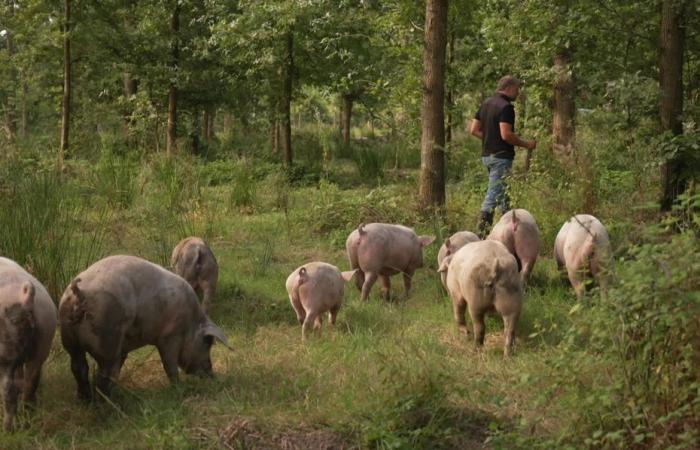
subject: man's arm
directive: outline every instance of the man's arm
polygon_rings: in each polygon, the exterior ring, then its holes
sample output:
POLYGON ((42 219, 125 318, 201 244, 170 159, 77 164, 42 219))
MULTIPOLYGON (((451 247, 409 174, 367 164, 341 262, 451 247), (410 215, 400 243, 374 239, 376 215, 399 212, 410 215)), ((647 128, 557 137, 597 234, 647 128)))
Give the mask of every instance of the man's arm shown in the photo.
POLYGON ((483 139, 483 134, 481 126, 481 122, 477 119, 473 119, 470 125, 470 134, 480 139, 483 139))
POLYGON ((511 123, 505 122, 499 122, 500 133, 503 140, 507 142, 512 145, 526 148, 530 150, 534 149, 537 144, 537 140, 532 140, 526 141, 521 139, 518 135, 513 132, 513 128, 511 123))

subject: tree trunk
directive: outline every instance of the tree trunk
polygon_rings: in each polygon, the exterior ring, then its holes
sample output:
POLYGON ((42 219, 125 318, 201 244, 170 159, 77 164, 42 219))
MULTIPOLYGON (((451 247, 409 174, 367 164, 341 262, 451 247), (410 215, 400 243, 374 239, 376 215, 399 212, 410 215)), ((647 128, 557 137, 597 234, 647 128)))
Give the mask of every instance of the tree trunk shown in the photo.
POLYGON ((282 94, 279 105, 280 135, 280 145, 282 152, 284 164, 288 166, 292 164, 291 123, 291 107, 293 72, 294 68, 293 57, 293 37, 291 29, 286 35, 285 44, 285 58, 284 65, 282 69, 283 75, 282 81, 283 85, 282 94))
MULTIPOLYGON (((660 66, 660 84, 661 94, 660 115, 662 131, 669 131, 676 136, 682 134, 683 91, 682 74, 683 76, 684 28, 682 23, 684 3, 672 0, 663 0, 661 6, 661 29, 659 62, 660 66)), ((683 155, 677 154, 665 162, 661 168, 662 195, 660 205, 662 211, 670 211, 674 202, 687 189, 688 180, 683 174, 685 164, 683 155)))
POLYGON ((575 124, 574 120, 575 108, 575 103, 574 99, 575 91, 575 83, 570 70, 571 55, 568 50, 561 50, 553 58, 555 78, 554 83, 554 99, 552 111, 552 122, 553 146, 556 154, 563 160, 569 160, 574 154, 575 124))
MULTIPOLYGON (((446 95, 446 116, 445 144, 448 150, 452 141, 453 117, 453 112, 454 104, 452 86, 449 86, 446 95)), ((449 52, 447 69, 448 71, 452 70, 454 63, 454 55, 455 33, 451 32, 449 35, 449 52)))
POLYGON ((127 104, 123 114, 123 127, 124 137, 127 142, 129 142, 131 138, 131 131, 132 121, 131 116, 132 112, 128 101, 137 93, 137 80, 132 77, 130 73, 126 72, 122 74, 123 88, 123 94, 127 104))
POLYGON ((22 74, 22 92, 21 111, 20 130, 20 134, 22 138, 28 138, 28 106, 29 88, 28 83, 22 74))
POLYGON ((7 135, 10 142, 14 142, 17 134, 17 117, 16 110, 17 74, 16 65, 14 61, 15 49, 13 31, 10 27, 14 25, 12 21, 14 14, 14 0, 8 0, 7 4, 9 24, 5 30, 5 36, 9 62, 9 90, 7 100, 5 107, 5 118, 7 135))
MULTIPOLYGON (((177 152, 177 103, 178 91, 176 81, 171 81, 168 96, 168 111, 166 143, 166 154, 170 156, 177 152)), ((173 70, 173 77, 177 77, 179 64, 179 26, 180 2, 176 1, 175 7, 171 21, 171 31, 173 35, 171 58, 172 56, 171 66, 173 70)))
POLYGON ((444 118, 444 77, 448 0, 426 0, 425 37, 425 43, 423 55, 423 89, 420 188, 419 193, 420 206, 425 209, 431 206, 443 207, 445 203, 444 118))
POLYGON ((354 95, 350 94, 343 94, 342 97, 342 130, 343 144, 347 146, 349 145, 350 141, 351 121, 353 104, 354 100, 354 95))
POLYGON ((215 108, 210 106, 205 109, 204 114, 204 134, 205 141, 208 145, 213 141, 214 135, 214 124, 216 112, 215 108))
POLYGON ((71 108, 71 84, 70 33, 71 29, 70 24, 71 17, 70 12, 70 0, 64 0, 64 14, 63 37, 63 56, 64 62, 63 69, 63 88, 61 133, 58 159, 59 167, 63 168, 65 157, 68 151, 69 145, 70 114, 71 108))

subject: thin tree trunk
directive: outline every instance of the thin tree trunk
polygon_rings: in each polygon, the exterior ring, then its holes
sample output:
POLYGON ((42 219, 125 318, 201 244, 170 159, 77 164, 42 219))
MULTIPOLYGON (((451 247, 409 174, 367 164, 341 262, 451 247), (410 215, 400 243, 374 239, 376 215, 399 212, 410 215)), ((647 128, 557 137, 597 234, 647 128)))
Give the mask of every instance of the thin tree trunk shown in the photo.
POLYGON ((71 29, 70 24, 71 17, 70 0, 64 0, 64 15, 63 38, 63 57, 64 61, 63 74, 63 88, 61 133, 58 159, 59 167, 63 168, 65 157, 69 148, 69 136, 70 122, 71 100, 71 83, 70 34, 71 29))
MULTIPOLYGON (((684 28, 682 23, 684 3, 672 0, 662 0, 661 7, 660 67, 660 80, 661 96, 660 113, 661 127, 663 131, 669 131, 675 135, 680 135, 683 131, 682 119, 683 105, 683 86, 682 82, 684 49, 684 28)), ((684 164, 683 155, 675 155, 664 163, 661 169, 662 196, 660 204, 662 211, 670 211, 678 196, 684 192, 687 187, 688 181, 683 175, 684 164)))
POLYGON ((15 51, 13 31, 10 27, 14 25, 13 21, 14 13, 14 0, 7 0, 8 17, 10 24, 5 30, 5 36, 9 62, 9 83, 10 87, 5 110, 5 119, 8 138, 10 142, 14 142, 17 134, 16 94, 17 90, 17 74, 16 65, 14 61, 15 51))
MULTIPOLYGON (((168 97, 168 108, 166 153, 169 157, 177 152, 177 105, 178 89, 175 81, 171 81, 168 97)), ((171 55, 172 59, 171 66, 174 72, 173 77, 177 76, 179 64, 179 26, 180 4, 177 0, 175 6, 171 21, 171 31, 173 35, 172 47, 172 51, 171 55)))
POLYGON ((22 138, 28 138, 28 107, 29 87, 26 79, 22 75, 22 94, 21 111, 20 130, 20 134, 22 138))
POLYGON ((291 29, 287 34, 285 40, 285 58, 283 70, 283 86, 281 100, 279 105, 280 109, 279 117, 281 122, 280 131, 280 144, 282 152, 284 164, 288 166, 292 164, 293 158, 292 154, 291 131, 291 106, 293 74, 294 67, 293 56, 293 37, 291 29))
POLYGON ((123 117, 123 127, 124 137, 127 142, 129 142, 131 138, 132 119, 131 117, 132 113, 131 108, 129 105, 129 100, 137 93, 137 80, 132 77, 130 73, 126 72, 122 74, 123 88, 123 94, 127 105, 124 110, 123 117))
MULTIPOLYGON (((127 143, 131 143, 132 139, 131 131, 133 123, 132 122, 132 115, 133 109, 130 103, 130 101, 137 92, 137 80, 128 72, 122 73, 123 93, 125 100, 125 106, 123 112, 123 128, 124 138, 127 143)), ((130 32, 134 27, 134 12, 133 8, 135 5, 134 1, 130 0, 125 3, 126 9, 123 22, 125 31, 130 32)))
MULTIPOLYGON (((449 148, 452 141, 453 117, 453 112, 454 104, 452 86, 449 86, 446 95, 446 114, 447 116, 446 121, 445 140, 446 148, 449 148)), ((452 70, 454 63, 454 53, 455 35, 452 31, 449 35, 449 53, 447 71, 452 70)))
POLYGON ((204 134, 205 141, 208 145, 213 141, 214 135, 214 124, 216 109, 210 106, 205 109, 204 114, 204 134))
POLYGON ((554 100, 552 112, 552 122, 553 144, 554 149, 558 156, 563 160, 569 160, 574 154, 575 124, 574 120, 575 108, 575 103, 574 99, 575 91, 575 83, 571 74, 570 64, 571 62, 571 54, 566 50, 561 50, 553 58, 555 78, 554 85, 554 100))
POLYGON ((421 164, 419 198, 421 207, 425 209, 431 206, 443 207, 445 203, 445 172, 444 149, 445 142, 444 127, 444 102, 445 98, 444 81, 448 0, 426 0, 425 43, 423 55, 423 89, 421 155, 421 164))
POLYGON ((354 100, 354 95, 350 94, 343 94, 342 97, 342 130, 343 144, 348 146, 350 142, 351 120, 353 104, 354 100))

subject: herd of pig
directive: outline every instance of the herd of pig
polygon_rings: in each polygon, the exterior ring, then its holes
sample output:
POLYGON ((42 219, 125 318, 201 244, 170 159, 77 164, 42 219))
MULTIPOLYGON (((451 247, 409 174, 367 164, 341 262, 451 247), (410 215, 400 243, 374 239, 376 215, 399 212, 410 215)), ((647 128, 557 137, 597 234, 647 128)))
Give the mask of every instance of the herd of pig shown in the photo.
MULTIPOLYGON (((79 398, 90 400, 97 394, 109 396, 112 380, 116 380, 129 352, 146 345, 157 347, 166 374, 172 382, 177 381, 179 368, 186 373, 212 375, 210 351, 214 338, 230 348, 222 330, 211 321, 207 314, 216 289, 219 268, 213 253, 202 239, 191 237, 180 242, 173 251, 171 260, 172 272, 136 256, 117 255, 102 259, 74 278, 64 292, 57 309, 44 286, 14 261, 0 257, 0 371, 4 400, 4 430, 12 430, 19 396, 27 403, 35 400, 42 365, 48 356, 57 325, 75 377, 79 398), (86 352, 98 363, 92 387, 90 383, 86 352), (197 290, 203 298, 200 306, 197 290)), ((483 346, 485 313, 495 310, 504 320, 505 355, 512 353, 516 324, 522 308, 524 283, 528 280, 539 251, 539 231, 533 216, 522 208, 505 213, 484 241, 469 231, 461 231, 446 239, 438 254, 438 273, 453 303, 454 318, 460 328, 466 331, 465 310, 469 310, 473 325, 476 345, 483 346)), ((333 265, 322 262, 310 262, 294 270, 286 281, 287 292, 305 338, 312 328, 321 328, 323 314, 328 313, 330 322, 334 324, 343 298, 345 282, 354 278, 363 300, 367 299, 374 282, 380 281, 383 297, 390 298, 390 276, 402 273, 407 296, 415 270, 423 267, 423 248, 435 241, 433 236, 419 236, 411 229, 400 225, 374 223, 361 225, 348 236, 346 247, 352 270, 343 272, 333 265)), ((578 297, 585 291, 585 278, 590 274, 602 284, 605 264, 611 252, 606 228, 592 215, 576 215, 565 223, 556 237, 554 256, 560 270, 565 270, 578 297)))

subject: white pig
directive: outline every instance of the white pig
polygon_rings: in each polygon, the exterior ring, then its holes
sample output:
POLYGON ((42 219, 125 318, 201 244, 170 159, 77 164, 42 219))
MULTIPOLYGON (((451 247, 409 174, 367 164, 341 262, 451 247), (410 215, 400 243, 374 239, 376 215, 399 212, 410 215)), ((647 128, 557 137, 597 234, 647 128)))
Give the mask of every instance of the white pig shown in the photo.
POLYGON ((296 313, 298 321, 302 327, 302 339, 305 339, 311 327, 320 329, 322 322, 322 314, 328 311, 330 324, 335 325, 337 315, 342 303, 344 291, 344 282, 350 280, 356 272, 355 270, 342 272, 335 266, 322 262, 310 262, 294 270, 289 276, 286 282, 286 287, 290 301, 296 313))
POLYGON ((604 289, 606 284, 605 270, 610 261, 611 254, 609 237, 606 229, 598 219, 591 215, 579 214, 568 220, 562 227, 556 237, 554 249, 554 256, 560 271, 565 270, 578 298, 582 297, 585 290, 585 277, 591 275, 604 289))
POLYGON ((35 278, 12 260, 0 256, 0 378, 3 384, 4 406, 4 431, 12 431, 17 408, 17 400, 20 392, 25 402, 34 402, 40 378, 41 368, 49 353, 57 324, 57 310, 45 287, 35 278))
POLYGON ((536 261, 538 255, 540 242, 538 227, 534 218, 527 210, 521 209, 513 209, 504 214, 492 230, 487 239, 499 241, 515 256, 521 275, 523 282, 527 282, 536 261))
POLYGON ((382 285, 383 297, 388 301, 390 292, 390 276, 402 273, 406 295, 410 292, 412 277, 415 271, 423 266, 423 258, 422 249, 434 241, 435 236, 419 236, 410 228, 400 225, 377 223, 362 224, 350 234, 346 242, 346 248, 351 267, 358 270, 356 277, 356 283, 361 292, 361 301, 366 300, 372 287, 378 278, 382 285))
MULTIPOLYGON (((469 231, 460 231, 447 238, 439 250, 437 258, 437 267, 440 267, 445 257, 455 253, 455 252, 468 243, 479 241, 479 237, 474 233, 469 231)), ((444 287, 446 287, 446 280, 447 272, 441 272, 441 280, 444 287)))
POLYGON ((108 397, 112 380, 116 380, 129 352, 146 345, 154 345, 158 350, 165 372, 172 383, 178 380, 178 366, 188 373, 212 374, 210 351, 214 338, 228 346, 225 335, 203 312, 193 289, 183 278, 155 264, 134 256, 117 255, 102 259, 77 276, 64 291, 59 307, 59 314, 62 342, 71 359, 71 368, 77 383, 79 398, 89 399, 93 396, 88 377, 87 351, 96 361, 98 366, 94 386, 108 397))
POLYGON ((205 313, 208 313, 210 307, 211 301, 214 297, 217 285, 219 268, 217 261, 213 253, 206 243, 201 238, 195 237, 188 237, 179 242, 172 252, 171 259, 171 266, 174 272, 182 277, 192 286, 195 291, 201 291, 203 298, 201 303, 205 313))
POLYGON ((473 324, 475 344, 480 347, 484 345, 485 330, 484 316, 488 312, 494 310, 503 318, 505 339, 504 356, 512 355, 515 338, 515 328, 521 311, 523 294, 522 283, 515 258, 502 243, 491 240, 486 240, 467 244, 456 252, 445 259, 438 271, 445 271, 449 267, 447 278, 447 289, 453 304, 454 318, 460 328, 466 332, 465 312, 468 307, 473 324))

